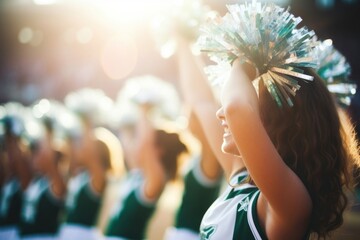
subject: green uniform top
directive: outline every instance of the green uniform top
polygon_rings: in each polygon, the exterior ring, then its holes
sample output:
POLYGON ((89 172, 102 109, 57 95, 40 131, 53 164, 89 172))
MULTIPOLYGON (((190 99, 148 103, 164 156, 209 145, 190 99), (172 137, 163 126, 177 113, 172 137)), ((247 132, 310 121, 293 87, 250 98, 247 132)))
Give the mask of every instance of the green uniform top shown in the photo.
POLYGON ((202 240, 214 239, 215 240, 227 240, 229 239, 234 240, 241 239, 252 240, 267 239, 260 226, 256 209, 257 201, 260 191, 256 186, 244 182, 244 180, 247 176, 247 172, 243 171, 231 179, 231 185, 236 187, 228 186, 224 193, 219 196, 219 197, 206 212, 202 220, 200 230, 202 240))
POLYGON ((52 235, 57 233, 60 220, 60 216, 63 205, 62 201, 54 197, 50 189, 48 180, 44 177, 40 177, 32 181, 24 193, 23 200, 23 207, 21 215, 20 229, 20 233, 22 236, 27 235, 43 235, 45 234, 52 235))
POLYGON ((93 227, 96 223, 100 208, 101 207, 102 195, 94 192, 91 187, 89 174, 85 171, 78 174, 74 177, 69 180, 68 187, 68 191, 66 201, 66 223, 73 224, 81 225, 89 227, 93 227))
POLYGON ((184 178, 184 191, 181 204, 177 212, 175 222, 175 227, 179 229, 188 229, 197 233, 199 233, 199 229, 202 218, 206 211, 210 206, 216 199, 218 197, 221 185, 221 179, 215 180, 209 180, 204 174, 201 169, 200 163, 200 159, 201 158, 197 157, 193 160, 193 164, 189 171, 186 174, 184 178))
POLYGON ((20 221, 20 217, 22 202, 22 192, 20 186, 20 184, 17 179, 13 178, 5 183, 5 185, 1 188, 0 203, 0 227, 4 227, 18 225, 20 221))
POLYGON ((154 212, 156 207, 156 201, 150 201, 144 196, 143 191, 143 185, 144 179, 141 171, 137 170, 132 170, 128 175, 123 185, 121 185, 122 189, 122 201, 116 206, 114 210, 105 234, 110 237, 116 237, 135 240, 145 238, 146 229, 150 219, 154 212))

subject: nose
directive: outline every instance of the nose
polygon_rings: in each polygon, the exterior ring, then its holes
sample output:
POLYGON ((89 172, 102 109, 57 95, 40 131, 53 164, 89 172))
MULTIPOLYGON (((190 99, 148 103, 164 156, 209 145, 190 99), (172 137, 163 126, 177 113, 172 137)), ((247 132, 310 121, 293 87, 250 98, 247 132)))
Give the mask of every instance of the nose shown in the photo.
POLYGON ((221 107, 217 110, 216 115, 216 117, 220 120, 224 119, 224 114, 223 107, 221 107))

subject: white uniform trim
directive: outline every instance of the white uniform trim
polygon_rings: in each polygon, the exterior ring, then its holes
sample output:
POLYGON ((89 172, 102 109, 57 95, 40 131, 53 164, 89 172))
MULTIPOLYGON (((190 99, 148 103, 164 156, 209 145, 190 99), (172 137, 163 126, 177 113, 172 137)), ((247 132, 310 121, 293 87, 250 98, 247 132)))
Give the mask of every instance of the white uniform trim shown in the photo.
POLYGON ((188 229, 182 228, 181 228, 170 227, 166 229, 164 236, 164 240, 199 240, 199 233, 197 233, 188 229))
POLYGON ((29 236, 21 237, 19 238, 22 240, 58 240, 58 237, 57 236, 45 235, 27 235, 29 236))
POLYGON ((9 226, 5 227, 0 227, 0 239, 3 240, 1 239, 7 240, 7 239, 11 240, 15 240, 19 239, 18 229, 17 226, 9 226))
POLYGON ((80 225, 74 224, 63 224, 61 227, 59 237, 60 240, 79 240, 83 239, 90 240, 98 240, 102 238, 102 236, 99 230, 95 227, 88 227, 80 225))
POLYGON ((258 214, 252 212, 254 201, 254 200, 256 197, 260 192, 261 191, 257 191, 252 197, 248 206, 247 217, 249 224, 251 230, 256 240, 260 240, 262 239, 258 231, 254 222, 253 215, 254 214, 258 214))

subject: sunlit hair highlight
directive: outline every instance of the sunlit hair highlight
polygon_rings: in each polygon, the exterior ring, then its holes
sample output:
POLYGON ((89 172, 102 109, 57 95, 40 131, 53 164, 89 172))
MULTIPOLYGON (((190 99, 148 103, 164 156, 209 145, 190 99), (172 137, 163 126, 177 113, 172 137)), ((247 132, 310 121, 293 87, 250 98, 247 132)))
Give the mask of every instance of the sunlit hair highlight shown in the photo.
POLYGON ((301 87, 294 98, 294 107, 284 106, 280 109, 261 82, 259 88, 259 102, 261 119, 273 143, 284 161, 299 177, 306 187, 312 199, 313 207, 311 221, 309 225, 309 232, 317 238, 324 238, 343 223, 343 213, 346 208, 348 201, 345 188, 351 189, 352 183, 351 169, 353 161, 359 159, 357 145, 351 125, 343 111, 340 120, 338 108, 332 96, 321 79, 313 70, 305 69, 305 73, 313 75, 315 81, 307 83, 302 81, 301 87))

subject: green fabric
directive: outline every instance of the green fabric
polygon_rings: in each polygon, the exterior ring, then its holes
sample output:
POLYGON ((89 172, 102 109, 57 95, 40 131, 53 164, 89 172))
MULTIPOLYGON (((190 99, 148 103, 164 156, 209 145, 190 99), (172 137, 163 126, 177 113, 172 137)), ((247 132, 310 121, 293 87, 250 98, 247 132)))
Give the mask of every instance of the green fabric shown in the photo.
POLYGON ((198 233, 199 231, 201 221, 203 216, 212 203, 215 201, 219 194, 220 188, 220 184, 216 184, 211 186, 205 186, 198 181, 195 176, 194 169, 194 168, 187 173, 184 179, 184 191, 181 204, 177 212, 175 222, 175 228, 186 228, 198 233))
POLYGON ((20 217, 22 202, 22 193, 19 185, 17 181, 16 180, 12 180, 11 182, 6 183, 1 190, 0 201, 0 227, 4 227, 9 226, 18 225, 20 221, 20 217), (7 190, 4 189, 7 188, 7 190))
POLYGON ((111 219, 105 234, 109 236, 126 238, 134 240, 140 239, 144 239, 148 223, 155 210, 155 205, 150 205, 142 203, 138 198, 135 190, 132 190, 128 196, 124 199, 122 207, 119 212, 111 219))
MULTIPOLYGON (((240 211, 241 207, 242 207, 242 203, 238 203, 238 211, 236 217, 235 226, 232 240, 240 240, 244 239, 251 240, 255 240, 255 238, 249 226, 249 223, 247 217, 247 211, 240 211)), ((252 211, 255 225, 261 237, 261 239, 266 240, 266 236, 262 231, 262 229, 259 224, 259 220, 257 214, 257 208, 256 210, 258 195, 259 197, 258 191, 253 192, 249 194, 247 198, 246 197, 245 201, 248 201, 256 194, 254 201, 254 203, 252 206, 252 211)), ((247 192, 244 192, 244 194, 248 194, 247 192)))
POLYGON ((66 222, 76 224, 88 226, 90 227, 95 225, 96 223, 99 212, 101 205, 101 196, 97 196, 92 193, 89 185, 87 184, 81 188, 79 193, 77 194, 75 207, 67 210, 67 215, 66 222))
MULTIPOLYGON (((56 234, 60 223, 60 219, 63 208, 63 202, 55 199, 51 192, 48 184, 44 178, 37 180, 36 184, 42 185, 41 190, 37 196, 31 200, 35 200, 35 204, 29 204, 26 193, 23 202, 24 207, 28 206, 31 211, 31 215, 26 215, 27 213, 22 213, 20 225, 20 235, 45 234, 56 234)), ((26 211, 26 209, 22 211, 26 211)))
POLYGON ((68 186, 68 193, 66 201, 66 223, 81 225, 91 227, 95 225, 97 221, 98 216, 101 206, 102 198, 101 194, 97 195, 91 188, 90 184, 91 180, 87 172, 82 172, 70 180, 68 186))
POLYGON ((242 171, 232 178, 228 187, 210 207, 204 215, 201 225, 200 237, 202 240, 219 239, 230 239, 234 240, 243 239, 249 240, 258 239, 267 239, 263 233, 258 221, 257 214, 257 199, 259 195, 259 189, 255 186, 246 182, 247 175, 247 171, 242 171))

